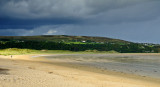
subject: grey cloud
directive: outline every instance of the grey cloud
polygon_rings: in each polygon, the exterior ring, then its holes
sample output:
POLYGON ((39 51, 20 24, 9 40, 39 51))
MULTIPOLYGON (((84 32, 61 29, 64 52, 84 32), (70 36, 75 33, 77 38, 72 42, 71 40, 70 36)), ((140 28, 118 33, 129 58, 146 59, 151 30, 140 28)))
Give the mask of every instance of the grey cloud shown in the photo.
POLYGON ((138 42, 149 42, 160 43, 160 42, 157 38, 160 32, 159 28, 160 18, 160 10, 159 12, 160 4, 160 0, 0 0, 0 35, 20 35, 24 36, 29 35, 56 35, 61 34, 70 35, 74 35, 97 36, 101 36, 121 39, 138 42), (22 26, 30 26, 31 25, 37 25, 27 28, 22 26), (2 25, 7 25, 7 28, 3 28, 2 25), (15 29, 11 28, 12 25, 16 26, 15 29), (17 27, 17 26, 21 25, 22 27, 17 27))
POLYGON ((32 19, 33 17, 33 19, 38 18, 54 18, 61 17, 59 18, 66 17, 75 17, 80 16, 85 14, 85 9, 86 11, 84 4, 83 5, 84 0, 77 0, 79 1, 72 0, 66 1, 68 0, 11 0, 8 2, 4 3, 4 4, 1 8, 1 13, 2 15, 6 15, 11 17, 20 18, 24 18, 24 19, 28 18, 32 19))
POLYGON ((152 1, 150 0, 86 0, 87 5, 91 10, 92 8, 92 13, 97 14, 98 12, 98 14, 102 12, 102 13, 108 11, 115 9, 119 9, 122 8, 127 7, 138 4, 145 3, 149 1, 152 1))
MULTIPOLYGON (((133 20, 134 22, 134 18, 138 16, 141 17, 145 18, 149 18, 152 12, 153 12, 154 15, 156 11, 158 14, 155 16, 159 16, 158 9, 156 9, 160 7, 155 7, 158 6, 160 5, 158 4, 155 5, 154 7, 155 3, 158 3, 160 2, 160 1, 156 0, 8 0, 8 3, 6 0, 2 0, 3 4, 0 9, 0 15, 3 16, 7 16, 12 18, 29 19, 34 19, 53 18, 51 19, 58 18, 65 18, 76 19, 78 20, 83 19, 88 21, 97 19, 101 20, 118 21, 123 20, 120 18, 126 18, 132 21, 133 20), (150 3, 149 6, 150 7, 146 6, 146 3, 150 3), (149 11, 147 10, 145 9, 149 9, 149 11), (143 13, 144 11, 144 14, 140 14, 143 13)), ((141 19, 140 17, 139 21, 141 19)))
MULTIPOLYGON (((93 21, 91 22, 99 23, 115 24, 119 23, 128 22, 134 22, 147 21, 154 20, 159 17, 160 17, 160 13, 159 11, 160 5, 159 7, 160 1, 159 2, 155 1, 151 1, 153 2, 148 2, 134 5, 126 7, 126 8, 121 9, 117 8, 119 9, 113 9, 109 11, 105 12, 102 13, 94 16, 95 17, 93 17, 89 19, 93 21)), ((92 21, 88 21, 90 22, 92 21)))

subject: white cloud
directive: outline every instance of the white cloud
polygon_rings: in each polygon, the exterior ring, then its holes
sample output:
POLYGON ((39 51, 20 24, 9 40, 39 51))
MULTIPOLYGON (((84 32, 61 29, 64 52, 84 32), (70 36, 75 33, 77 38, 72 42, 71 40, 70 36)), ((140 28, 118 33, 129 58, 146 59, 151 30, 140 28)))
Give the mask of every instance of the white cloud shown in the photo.
POLYGON ((44 35, 53 35, 57 33, 57 31, 55 30, 48 30, 48 32, 43 34, 44 35))

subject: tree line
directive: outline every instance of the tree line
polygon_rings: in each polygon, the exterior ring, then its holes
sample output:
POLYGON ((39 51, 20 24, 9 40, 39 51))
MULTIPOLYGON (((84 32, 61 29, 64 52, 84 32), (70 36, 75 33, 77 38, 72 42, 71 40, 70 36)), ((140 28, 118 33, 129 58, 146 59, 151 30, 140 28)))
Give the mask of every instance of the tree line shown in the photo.
POLYGON ((25 48, 29 49, 44 50, 42 49, 51 50, 62 50, 79 51, 92 50, 105 51, 109 51, 113 50, 121 53, 156 53, 160 52, 159 46, 146 46, 142 44, 136 43, 119 44, 117 43, 105 43, 101 44, 97 43, 89 44, 88 43, 84 44, 73 44, 75 43, 68 44, 64 42, 58 42, 42 41, 0 41, 0 49, 13 48, 21 48, 21 49, 25 48))

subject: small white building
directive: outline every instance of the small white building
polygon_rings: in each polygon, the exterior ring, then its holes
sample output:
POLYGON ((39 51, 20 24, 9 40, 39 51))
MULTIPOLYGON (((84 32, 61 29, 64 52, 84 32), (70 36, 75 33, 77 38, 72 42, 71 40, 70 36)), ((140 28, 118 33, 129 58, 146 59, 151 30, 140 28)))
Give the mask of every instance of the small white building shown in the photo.
POLYGON ((82 41, 84 43, 87 41, 82 41))

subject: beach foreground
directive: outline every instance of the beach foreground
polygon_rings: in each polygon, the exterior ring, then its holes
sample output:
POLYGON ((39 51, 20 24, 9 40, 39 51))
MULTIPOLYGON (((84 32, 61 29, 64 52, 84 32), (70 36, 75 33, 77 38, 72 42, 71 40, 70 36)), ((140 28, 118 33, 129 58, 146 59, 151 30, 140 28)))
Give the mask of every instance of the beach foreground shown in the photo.
POLYGON ((43 58, 34 58, 32 57, 37 55, 16 55, 18 56, 14 56, 11 60, 10 56, 0 56, 0 87, 159 87, 160 84, 160 80, 158 79, 148 77, 144 77, 136 75, 110 71, 105 71, 98 69, 93 68, 91 67, 87 67, 66 63, 63 61, 56 60, 51 62, 48 60, 43 58))

